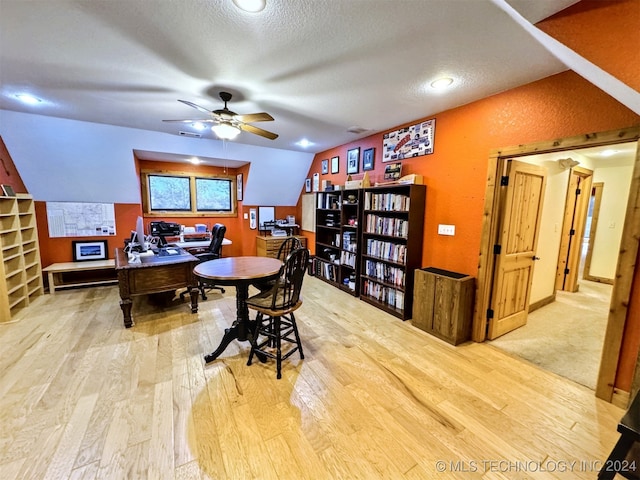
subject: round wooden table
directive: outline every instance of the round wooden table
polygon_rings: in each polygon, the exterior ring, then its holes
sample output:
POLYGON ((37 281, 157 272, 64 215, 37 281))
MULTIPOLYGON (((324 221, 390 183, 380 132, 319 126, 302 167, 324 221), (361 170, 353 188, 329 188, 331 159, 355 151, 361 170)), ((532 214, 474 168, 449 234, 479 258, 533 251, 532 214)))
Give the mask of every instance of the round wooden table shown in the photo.
POLYGON ((253 332, 252 323, 249 318, 249 312, 246 303, 248 296, 249 284, 270 280, 277 277, 283 262, 275 258, 252 256, 243 256, 241 257, 228 257, 202 262, 194 267, 194 273, 197 277, 211 281, 215 284, 234 286, 236 290, 236 300, 237 316, 232 326, 226 329, 222 341, 215 351, 205 357, 205 362, 211 362, 219 356, 234 339, 241 341, 247 341, 253 332))

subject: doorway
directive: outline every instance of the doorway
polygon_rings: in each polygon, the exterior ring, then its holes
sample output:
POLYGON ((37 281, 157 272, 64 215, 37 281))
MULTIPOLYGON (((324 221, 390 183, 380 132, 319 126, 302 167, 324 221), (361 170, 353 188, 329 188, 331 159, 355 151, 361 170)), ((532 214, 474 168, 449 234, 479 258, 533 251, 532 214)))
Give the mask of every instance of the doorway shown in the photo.
MULTIPOLYGON (((585 153, 587 148, 620 145, 630 148, 632 152, 634 167, 638 162, 637 140, 640 129, 634 128, 621 131, 611 132, 503 149, 493 152, 490 158, 489 169, 489 179, 485 201, 485 212, 478 278, 477 300, 474 321, 473 340, 484 341, 487 337, 488 324, 487 313, 493 291, 493 275, 496 261, 492 249, 499 230, 499 215, 492 213, 500 211, 499 177, 507 162, 512 159, 527 160, 531 155, 548 154, 555 154, 559 157, 573 151, 585 153)), ((630 194, 624 197, 622 228, 623 234, 619 243, 622 248, 608 248, 616 254, 614 271, 610 278, 618 279, 612 290, 610 304, 607 315, 603 348, 595 395, 612 402, 613 390, 622 341, 622 335, 626 318, 626 308, 629 298, 638 244, 632 235, 637 235, 639 214, 632 208, 627 209, 627 198, 630 205, 634 205, 638 197, 638 185, 637 174, 632 174, 630 194)), ((558 244, 552 263, 554 283, 559 249, 558 244)), ((541 261, 536 263, 534 275, 545 270, 540 265, 541 261)), ((595 241, 604 244, 605 235, 598 233, 595 241)), ((556 293, 552 288, 550 303, 554 301, 556 293)), ((563 206, 564 202, 560 200, 557 204, 563 206)))

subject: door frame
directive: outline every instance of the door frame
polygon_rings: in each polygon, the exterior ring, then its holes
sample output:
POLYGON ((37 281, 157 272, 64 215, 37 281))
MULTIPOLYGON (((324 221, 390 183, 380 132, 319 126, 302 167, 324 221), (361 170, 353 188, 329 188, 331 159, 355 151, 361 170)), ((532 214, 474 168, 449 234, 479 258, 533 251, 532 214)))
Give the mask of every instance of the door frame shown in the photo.
POLYGON ((588 243, 584 266, 583 279, 590 281, 613 285, 614 281, 613 279, 593 276, 590 271, 597 228, 600 212, 600 208, 604 186, 604 182, 594 182, 592 185, 592 192, 591 196, 594 197, 594 202, 588 243))
MULTIPOLYGON (((476 300, 473 323, 472 339, 477 342, 486 341, 487 325, 487 311, 490 307, 493 274, 495 263, 493 246, 498 236, 500 179, 507 160, 535 154, 553 153, 590 147, 609 145, 637 141, 640 137, 640 126, 604 132, 594 133, 523 145, 512 146, 492 150, 489 157, 488 166, 476 288, 476 300)), ((635 208, 640 202, 640 147, 636 147, 636 154, 616 272, 616 280, 613 289, 596 391, 596 396, 609 402, 613 399, 615 381, 626 319, 629 300, 639 245, 636 239, 640 237, 640 208, 635 208)), ((640 371, 636 360, 636 372, 633 383, 634 391, 640 384, 640 371)))
POLYGON ((561 240, 556 272, 555 289, 573 292, 578 291, 579 271, 583 238, 591 193, 591 188, 593 176, 593 171, 582 167, 574 167, 570 169, 563 221, 561 240))

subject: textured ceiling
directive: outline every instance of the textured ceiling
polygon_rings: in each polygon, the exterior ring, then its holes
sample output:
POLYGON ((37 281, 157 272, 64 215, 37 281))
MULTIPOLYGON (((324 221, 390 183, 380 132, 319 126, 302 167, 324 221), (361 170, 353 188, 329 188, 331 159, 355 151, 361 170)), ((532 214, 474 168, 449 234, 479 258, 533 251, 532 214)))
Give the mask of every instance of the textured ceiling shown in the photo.
MULTIPOLYGON (((282 149, 317 152, 566 70, 561 64, 489 0, 267 0, 266 10, 254 15, 237 10, 231 0, 48 0, 44 1, 0 0, 0 105, 2 109, 164 132, 195 131, 188 125, 164 123, 162 119, 207 118, 203 114, 177 101, 181 98, 215 110, 223 106, 217 94, 223 89, 235 95, 228 107, 240 114, 268 111, 276 120, 256 125, 281 135, 275 142, 244 132, 235 142, 282 149), (439 94, 427 85, 442 74, 456 78, 452 88, 439 94), (21 104, 14 95, 28 91, 44 100, 34 107, 21 104), (306 150, 295 143, 304 137, 315 144, 306 150), (346 130, 356 126, 367 130, 357 135, 346 130)), ((573 4, 575 0, 510 0, 510 4, 533 23, 573 4)), ((204 138, 214 138, 211 131, 204 131, 204 138)))

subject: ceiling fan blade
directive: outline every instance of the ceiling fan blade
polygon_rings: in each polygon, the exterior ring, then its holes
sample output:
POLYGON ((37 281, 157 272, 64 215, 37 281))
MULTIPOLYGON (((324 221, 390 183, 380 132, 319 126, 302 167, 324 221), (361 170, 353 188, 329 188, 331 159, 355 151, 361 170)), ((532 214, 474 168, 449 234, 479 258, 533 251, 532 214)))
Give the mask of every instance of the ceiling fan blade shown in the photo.
POLYGON ((204 107, 198 105, 194 103, 184 100, 178 100, 178 101, 187 105, 191 107, 201 111, 208 114, 211 114, 211 110, 209 110, 204 107))
POLYGON ((271 115, 265 112, 250 114, 240 115, 236 115, 235 118, 240 121, 246 123, 250 123, 264 121, 272 121, 275 119, 271 115))
POLYGON ((243 124, 240 126, 241 130, 249 132, 269 139, 274 140, 279 137, 277 134, 270 132, 254 126, 246 124, 243 124))
POLYGON ((216 121, 212 119, 193 119, 175 120, 171 119, 169 120, 162 120, 163 122, 192 123, 216 123, 216 121))

